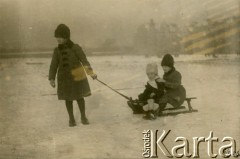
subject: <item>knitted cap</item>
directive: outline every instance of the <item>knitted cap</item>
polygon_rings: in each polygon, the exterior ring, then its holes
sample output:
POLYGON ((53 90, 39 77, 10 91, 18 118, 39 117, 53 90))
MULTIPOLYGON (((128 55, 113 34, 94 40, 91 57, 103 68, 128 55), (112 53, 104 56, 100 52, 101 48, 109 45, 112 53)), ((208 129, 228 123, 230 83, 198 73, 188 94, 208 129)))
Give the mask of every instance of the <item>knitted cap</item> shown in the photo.
POLYGON ((172 55, 169 54, 165 54, 162 60, 161 65, 162 66, 167 66, 172 68, 174 65, 174 57, 173 59, 172 55))
POLYGON ((157 75, 158 75, 158 67, 156 63, 148 63, 146 67, 146 73, 153 73, 157 75))
POLYGON ((61 38, 70 39, 70 31, 69 27, 64 24, 59 24, 61 25, 58 25, 55 31, 55 37, 61 38))

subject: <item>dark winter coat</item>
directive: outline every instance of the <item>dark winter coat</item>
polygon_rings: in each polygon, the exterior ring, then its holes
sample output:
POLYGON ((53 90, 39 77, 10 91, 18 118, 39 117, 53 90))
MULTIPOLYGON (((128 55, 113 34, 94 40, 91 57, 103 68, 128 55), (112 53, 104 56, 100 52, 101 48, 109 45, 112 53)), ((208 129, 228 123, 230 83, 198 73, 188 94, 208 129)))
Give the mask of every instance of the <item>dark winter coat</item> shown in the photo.
MULTIPOLYGON (((165 73, 164 72, 163 78, 166 82, 165 83, 165 88, 166 92, 162 100, 165 100, 167 99, 169 103, 176 107, 180 106, 184 101, 186 97, 186 93, 185 88, 181 85, 181 81, 182 77, 180 73, 173 67, 169 72, 165 73), (172 101, 174 102, 171 102, 172 101)), ((165 101, 161 101, 163 102, 165 101)))
POLYGON ((69 40, 66 44, 60 45, 56 48, 55 47, 51 62, 49 72, 49 80, 55 80, 56 75, 57 73, 57 89, 58 99, 61 100, 75 100, 91 95, 91 93, 89 85, 86 74, 91 75, 93 72, 89 62, 88 61, 82 49, 79 45, 75 44, 74 44, 69 40))
POLYGON ((157 88, 156 88, 152 86, 148 83, 145 85, 145 89, 144 92, 139 95, 138 98, 141 101, 143 101, 147 103, 146 101, 149 99, 152 99, 150 98, 154 99, 155 103, 158 103, 160 98, 163 96, 164 92, 164 83, 160 82, 158 82, 156 81, 157 79, 154 81, 156 82, 157 86, 157 88), (150 96, 153 92, 155 95, 156 96, 150 97, 150 96))

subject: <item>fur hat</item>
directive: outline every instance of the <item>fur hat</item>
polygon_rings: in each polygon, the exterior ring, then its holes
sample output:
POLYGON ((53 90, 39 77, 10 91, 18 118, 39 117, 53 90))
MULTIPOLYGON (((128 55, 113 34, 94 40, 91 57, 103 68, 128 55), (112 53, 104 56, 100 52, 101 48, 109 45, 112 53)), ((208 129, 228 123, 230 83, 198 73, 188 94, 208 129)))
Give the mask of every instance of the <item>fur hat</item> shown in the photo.
POLYGON ((59 24, 61 25, 58 25, 55 31, 55 37, 65 38, 66 39, 70 39, 70 31, 69 27, 64 24, 59 24))
POLYGON ((146 73, 151 73, 149 72, 154 73, 157 75, 158 75, 158 67, 156 63, 148 63, 146 67, 146 73))
POLYGON ((173 59, 172 55, 168 54, 165 54, 162 60, 161 65, 162 66, 167 66, 173 68, 174 66, 174 57, 173 59))

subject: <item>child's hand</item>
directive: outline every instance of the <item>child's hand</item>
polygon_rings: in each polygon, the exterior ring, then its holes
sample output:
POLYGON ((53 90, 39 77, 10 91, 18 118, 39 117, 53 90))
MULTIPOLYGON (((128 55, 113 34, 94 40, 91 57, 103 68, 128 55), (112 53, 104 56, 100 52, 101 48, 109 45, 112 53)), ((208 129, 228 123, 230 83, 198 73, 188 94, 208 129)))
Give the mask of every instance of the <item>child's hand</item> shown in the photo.
POLYGON ((155 81, 160 82, 164 82, 162 83, 166 82, 164 79, 160 78, 155 81))
POLYGON ((54 89, 55 87, 55 80, 50 80, 50 84, 54 89))
POLYGON ((155 93, 151 93, 150 96, 151 98, 155 96, 155 93))
POLYGON ((97 79, 97 74, 93 73, 95 74, 92 74, 91 76, 93 80, 97 79))

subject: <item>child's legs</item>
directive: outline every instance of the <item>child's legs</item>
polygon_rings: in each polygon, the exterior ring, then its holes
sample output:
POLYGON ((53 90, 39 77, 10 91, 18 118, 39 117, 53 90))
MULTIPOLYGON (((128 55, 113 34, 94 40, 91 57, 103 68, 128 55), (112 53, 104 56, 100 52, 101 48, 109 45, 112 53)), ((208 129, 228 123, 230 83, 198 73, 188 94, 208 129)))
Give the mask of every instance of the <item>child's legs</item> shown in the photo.
POLYGON ((148 104, 143 107, 144 111, 145 109, 146 115, 145 117, 144 115, 144 119, 147 119, 152 120, 156 119, 156 117, 157 113, 156 115, 158 108, 158 103, 157 105, 154 101, 154 99, 148 99, 147 102, 148 104))
POLYGON ((153 109, 154 111, 158 110, 159 106, 158 104, 154 103, 152 111, 153 109))
POLYGON ((73 101, 71 101, 65 100, 65 104, 68 112, 69 118, 72 122, 74 120, 73 107, 73 101))
POLYGON ((81 118, 85 118, 86 117, 85 112, 85 102, 84 98, 81 98, 77 100, 77 101, 81 115, 81 118))
POLYGON ((148 99, 147 102, 147 104, 143 106, 143 110, 146 111, 152 110, 153 105, 152 107, 152 105, 153 99, 148 99))
POLYGON ((148 99, 147 102, 148 102, 148 106, 149 110, 153 110, 154 104, 154 99, 148 99))
POLYGON ((149 110, 153 110, 156 111, 158 109, 159 105, 155 103, 154 99, 150 99, 148 100, 149 110))
POLYGON ((166 94, 160 98, 159 102, 159 106, 158 111, 160 115, 165 108, 168 102, 168 98, 169 98, 167 94, 166 94))
POLYGON ((143 107, 144 111, 150 111, 151 110, 156 111, 158 109, 159 105, 154 102, 154 99, 149 99, 148 98, 147 103, 149 103, 144 106, 143 107))
POLYGON ((179 107, 181 105, 178 100, 171 98, 169 98, 168 101, 169 105, 170 104, 175 108, 179 107))
POLYGON ((147 104, 143 106, 143 110, 146 112, 149 111, 149 105, 147 104))
POLYGON ((175 108, 179 106, 179 105, 178 101, 174 99, 170 96, 167 94, 165 94, 159 101, 159 110, 158 110, 160 114, 166 107, 168 103, 169 104, 175 108))

